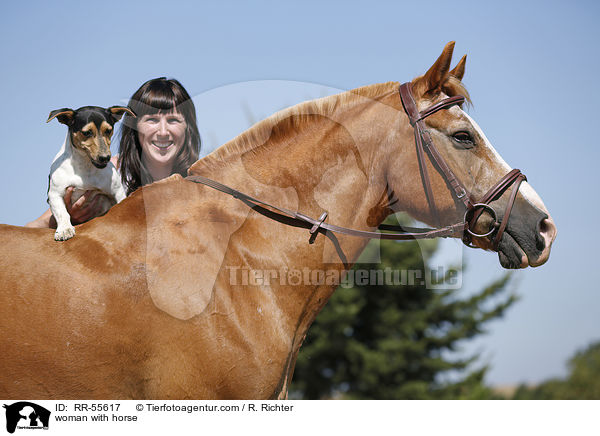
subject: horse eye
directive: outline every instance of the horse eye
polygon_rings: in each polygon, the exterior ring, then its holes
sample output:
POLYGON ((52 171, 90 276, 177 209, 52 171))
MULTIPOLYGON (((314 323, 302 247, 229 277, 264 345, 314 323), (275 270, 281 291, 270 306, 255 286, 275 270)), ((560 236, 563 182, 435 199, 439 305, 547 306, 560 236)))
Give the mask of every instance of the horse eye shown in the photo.
POLYGON ((468 132, 464 131, 460 131, 453 134, 453 139, 462 144, 466 146, 474 146, 474 142, 471 136, 468 132))

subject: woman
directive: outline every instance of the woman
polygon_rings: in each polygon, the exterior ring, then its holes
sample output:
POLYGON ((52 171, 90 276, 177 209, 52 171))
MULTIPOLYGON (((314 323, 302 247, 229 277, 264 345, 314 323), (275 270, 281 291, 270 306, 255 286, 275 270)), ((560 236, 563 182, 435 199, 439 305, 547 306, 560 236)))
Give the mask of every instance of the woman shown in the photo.
MULTIPOLYGON (((164 178, 174 174, 187 175, 187 170, 198 158, 201 142, 198 129, 194 104, 186 90, 177 80, 163 77, 147 81, 133 94, 128 105, 136 114, 135 118, 126 114, 122 123, 119 155, 113 157, 112 161, 120 171, 123 184, 128 195, 141 186, 164 178)), ((72 188, 68 188, 64 198, 73 224, 81 224, 99 215, 100 209, 98 202, 94 199, 90 200, 94 192, 88 191, 71 206, 72 188)), ((42 216, 26 225, 28 227, 56 227, 56 223, 49 209, 42 216)))

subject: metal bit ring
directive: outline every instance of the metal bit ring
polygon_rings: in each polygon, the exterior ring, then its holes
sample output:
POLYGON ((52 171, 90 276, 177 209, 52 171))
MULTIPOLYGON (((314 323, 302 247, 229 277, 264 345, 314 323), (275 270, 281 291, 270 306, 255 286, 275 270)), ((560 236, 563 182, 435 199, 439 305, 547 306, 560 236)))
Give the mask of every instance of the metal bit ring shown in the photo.
POLYGON ((465 212, 464 218, 464 222, 467 223, 467 215, 471 212, 475 213, 473 212, 479 207, 483 208, 489 211, 493 218, 494 224, 489 232, 483 234, 479 234, 475 233, 471 230, 469 225, 466 226, 466 231, 473 236, 481 238, 486 237, 492 234, 496 230, 497 226, 497 217, 495 212, 493 208, 487 204, 481 203, 475 203, 473 207, 465 212))

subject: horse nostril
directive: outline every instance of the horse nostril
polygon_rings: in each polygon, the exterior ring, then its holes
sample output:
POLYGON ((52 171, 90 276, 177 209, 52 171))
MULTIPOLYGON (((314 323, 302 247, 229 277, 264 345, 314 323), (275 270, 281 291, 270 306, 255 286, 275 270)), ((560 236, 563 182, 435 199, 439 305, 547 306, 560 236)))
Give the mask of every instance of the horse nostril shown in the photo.
POLYGON ((546 242, 545 243, 545 239, 543 236, 541 232, 538 232, 535 239, 536 243, 536 249, 541 252, 542 251, 544 250, 546 242))
POLYGON ((554 240, 557 232, 556 227, 552 219, 548 217, 541 220, 538 226, 538 236, 536 239, 536 245, 539 250, 543 250, 545 248, 550 246, 554 240))

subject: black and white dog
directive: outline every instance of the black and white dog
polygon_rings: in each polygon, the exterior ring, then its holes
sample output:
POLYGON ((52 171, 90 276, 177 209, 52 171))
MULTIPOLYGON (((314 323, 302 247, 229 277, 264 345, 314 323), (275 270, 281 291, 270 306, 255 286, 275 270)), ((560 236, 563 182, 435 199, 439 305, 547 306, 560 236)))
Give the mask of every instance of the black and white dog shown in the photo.
POLYGON ((93 190, 103 194, 102 206, 104 214, 113 205, 123 200, 126 196, 118 171, 110 161, 111 157, 110 145, 114 125, 126 112, 135 117, 134 113, 127 107, 115 106, 107 108, 92 106, 85 106, 76 110, 65 108, 52 111, 47 121, 57 118, 59 122, 68 126, 68 131, 64 144, 52 162, 49 178, 48 203, 57 223, 54 239, 58 241, 68 240, 75 235, 75 229, 71 223, 64 199, 67 188, 73 186, 74 190, 71 198, 73 203, 88 190, 93 190))

